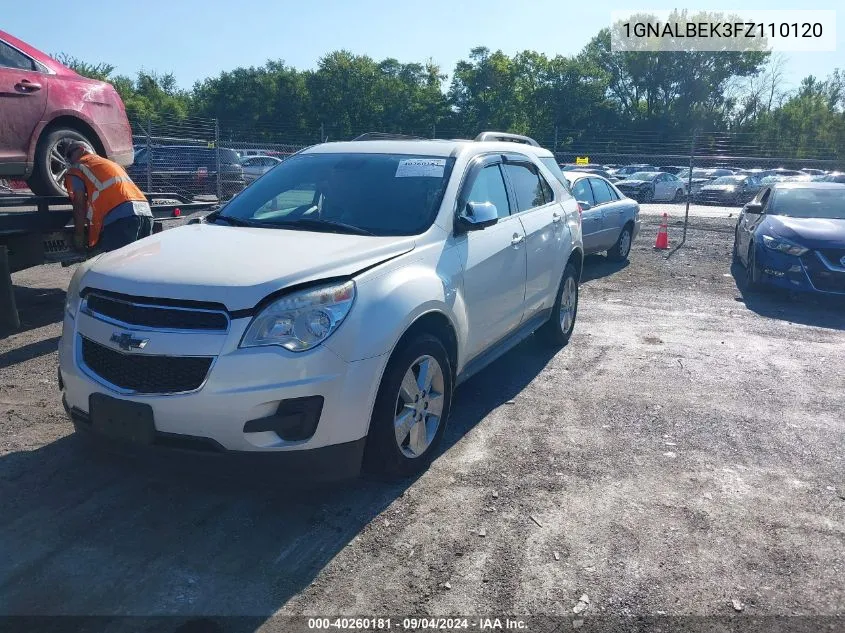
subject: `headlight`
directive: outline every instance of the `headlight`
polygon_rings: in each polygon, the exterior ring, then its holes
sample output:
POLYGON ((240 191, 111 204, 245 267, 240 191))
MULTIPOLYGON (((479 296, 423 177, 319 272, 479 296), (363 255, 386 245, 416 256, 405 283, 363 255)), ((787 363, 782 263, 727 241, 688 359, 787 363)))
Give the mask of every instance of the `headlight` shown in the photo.
POLYGON ((352 280, 343 283, 326 285, 311 288, 282 297, 265 307, 254 319, 247 329, 240 344, 242 348, 278 345, 295 352, 305 351, 318 345, 327 339, 337 328, 348 314, 355 297, 355 285, 352 280))
POLYGON ((81 301, 80 291, 81 287, 81 282, 84 275, 93 265, 102 254, 101 254, 79 264, 70 281, 66 293, 65 312, 72 318, 76 317, 81 301))
POLYGON ((808 249, 800 245, 780 237, 776 237, 765 235, 763 237, 763 244, 769 249, 790 255, 796 256, 800 256, 808 252, 808 249))

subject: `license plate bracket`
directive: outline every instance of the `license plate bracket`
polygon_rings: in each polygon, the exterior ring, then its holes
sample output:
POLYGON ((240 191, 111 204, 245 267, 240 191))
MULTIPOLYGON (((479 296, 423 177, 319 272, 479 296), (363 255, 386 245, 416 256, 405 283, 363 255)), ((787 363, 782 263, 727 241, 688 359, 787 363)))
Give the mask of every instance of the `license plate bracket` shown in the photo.
POLYGON ((152 444, 155 438, 155 429, 153 409, 150 405, 116 398, 101 393, 94 393, 89 396, 89 412, 93 430, 113 439, 141 444, 152 444))

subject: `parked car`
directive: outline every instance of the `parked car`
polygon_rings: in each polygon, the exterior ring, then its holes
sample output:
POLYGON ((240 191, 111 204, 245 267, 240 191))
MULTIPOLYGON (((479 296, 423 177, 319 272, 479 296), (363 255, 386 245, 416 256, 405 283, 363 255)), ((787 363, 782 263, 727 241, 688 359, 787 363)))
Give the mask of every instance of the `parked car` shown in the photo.
POLYGON ((608 180, 591 172, 566 171, 564 175, 570 183, 570 190, 578 203, 582 214, 582 237, 585 253, 589 254, 607 251, 608 258, 615 261, 623 261, 627 259, 633 242, 641 228, 639 204, 634 200, 625 196, 608 180))
POLYGON ((811 176, 823 176, 827 174, 827 172, 823 170, 819 169, 809 168, 801 168, 800 171, 811 176))
POLYGON ((646 164, 638 164, 636 165, 629 165, 614 169, 608 170, 611 175, 620 179, 624 179, 636 173, 646 171, 651 172, 658 171, 656 167, 646 164))
POLYGON ((845 173, 839 172, 834 172, 821 177, 821 181, 826 182, 842 183, 845 184, 845 173))
POLYGON ((283 162, 283 160, 272 156, 251 156, 246 158, 241 159, 241 165, 243 169, 244 179, 247 183, 252 182, 277 165, 283 162))
POLYGON ((682 172, 689 168, 686 166, 667 165, 658 167, 658 170, 661 171, 672 174, 677 175, 682 172))
POLYGON ((836 183, 806 182, 785 182, 765 187, 743 209, 736 224, 733 254, 734 261, 745 267, 747 284, 751 287, 765 284, 791 290, 845 295, 845 185, 836 183))
POLYGON ((754 197, 762 186, 760 180, 753 176, 734 175, 720 177, 700 187, 693 197, 696 202, 707 204, 727 204, 738 205, 746 203, 754 197))
POLYGON ((668 201, 679 202, 686 197, 686 184, 677 177, 668 173, 657 171, 644 171, 632 174, 624 180, 618 181, 615 185, 619 191, 641 203, 647 203, 657 201, 668 201))
POLYGON ((236 152, 225 148, 216 149, 201 146, 175 145, 169 146, 158 145, 140 150, 135 156, 134 163, 126 172, 142 189, 146 189, 148 174, 150 179, 152 192, 173 192, 188 196, 207 195, 217 195, 217 176, 218 154, 219 158, 221 187, 223 198, 227 199, 239 192, 246 186, 244 171, 236 152))
POLYGON ((537 146, 484 140, 474 141, 372 140, 320 144, 291 157, 199 223, 161 232, 79 265, 69 285, 59 355, 59 376, 64 406, 77 429, 163 450, 168 446, 232 454, 251 463, 276 459, 275 477, 286 472, 317 479, 358 473, 363 460, 369 468, 399 476, 422 470, 437 452, 449 414, 454 387, 537 330, 556 346, 567 343, 575 326, 583 251, 578 206, 547 165, 557 167, 552 153, 537 146))
POLYGON ((600 167, 585 165, 574 165, 569 164, 561 166, 562 172, 572 172, 570 171, 596 174, 611 182, 615 182, 619 179, 610 174, 606 169, 600 167))
POLYGON ((124 166, 130 165, 133 157, 132 135, 122 100, 110 84, 85 78, 38 50, 5 32, 0 32, 0 176, 26 180, 33 193, 40 195, 66 195, 63 176, 68 168, 63 154, 70 141, 83 141, 98 153, 124 166))
POLYGON ((697 168, 692 170, 692 177, 690 180, 690 170, 687 168, 676 176, 688 186, 689 194, 694 197, 701 187, 717 178, 734 175, 733 170, 722 168, 715 168, 701 169, 697 168))

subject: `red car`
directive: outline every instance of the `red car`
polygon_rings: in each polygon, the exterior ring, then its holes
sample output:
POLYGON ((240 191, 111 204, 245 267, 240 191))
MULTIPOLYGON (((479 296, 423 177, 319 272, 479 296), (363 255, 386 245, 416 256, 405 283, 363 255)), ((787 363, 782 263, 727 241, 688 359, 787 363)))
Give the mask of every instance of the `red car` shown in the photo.
POLYGON ((124 166, 133 164, 132 134, 121 98, 110 84, 85 78, 45 54, 0 30, 0 177, 26 179, 32 192, 41 195, 65 195, 63 176, 67 168, 63 155, 66 145, 73 140, 85 141, 100 154, 124 166))

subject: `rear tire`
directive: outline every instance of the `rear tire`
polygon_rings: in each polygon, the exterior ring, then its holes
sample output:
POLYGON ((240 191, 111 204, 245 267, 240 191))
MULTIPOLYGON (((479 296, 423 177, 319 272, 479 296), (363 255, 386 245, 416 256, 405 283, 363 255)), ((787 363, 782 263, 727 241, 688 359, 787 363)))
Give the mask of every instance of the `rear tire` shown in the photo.
POLYGON ((420 472, 429 466, 442 440, 450 410, 453 388, 453 372, 446 349, 439 339, 429 334, 421 334, 402 344, 393 354, 384 373, 373 409, 364 460, 364 470, 391 478, 403 478, 420 472))
POLYGON ((616 242, 612 248, 608 250, 607 257, 612 261, 619 262, 627 260, 631 249, 633 233, 632 228, 630 224, 626 224, 616 242))
POLYGON ((568 263, 565 269, 551 314, 548 320, 541 330, 542 335, 552 344, 556 346, 565 346, 570 339, 576 322, 579 292, 577 271, 573 263, 568 263))
POLYGON ((72 141, 80 141, 86 143, 93 151, 94 146, 91 139, 71 128, 57 128, 40 137, 36 148, 34 170, 27 183, 34 194, 46 196, 67 196, 63 179, 68 166, 63 155, 67 145, 72 141))

